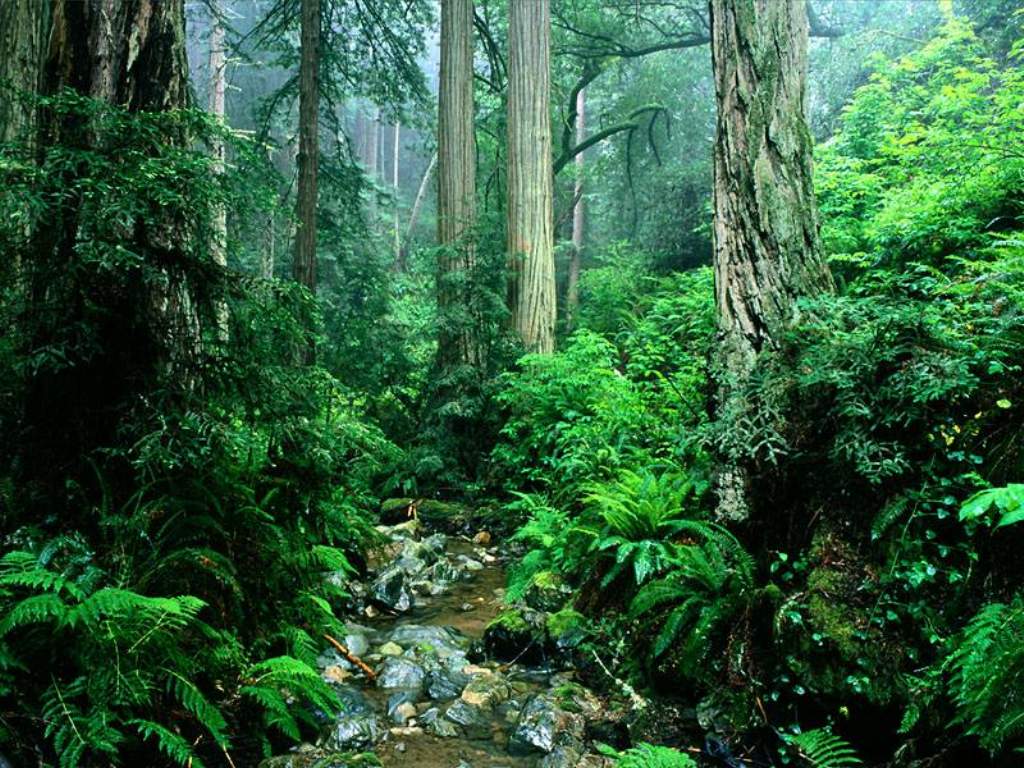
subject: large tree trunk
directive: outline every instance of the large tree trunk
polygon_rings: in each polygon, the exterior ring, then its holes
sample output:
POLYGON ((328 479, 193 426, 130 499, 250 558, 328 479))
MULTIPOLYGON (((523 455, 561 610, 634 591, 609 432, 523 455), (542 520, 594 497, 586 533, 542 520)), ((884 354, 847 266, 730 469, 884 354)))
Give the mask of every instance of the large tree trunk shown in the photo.
MULTIPOLYGON (((718 318, 717 417, 737 421, 752 406, 746 396, 747 385, 762 352, 772 350, 798 319, 798 299, 831 291, 834 286, 821 250, 812 180, 812 141, 805 119, 808 24, 805 3, 799 0, 711 0, 712 52, 718 107, 717 132, 714 153, 714 231, 716 304, 718 318)), ((718 484, 718 516, 724 519, 746 519, 750 510, 748 471, 744 461, 749 445, 723 446, 724 464, 718 484)))
MULTIPOLYGON (((0 4, 0 82, 9 82, 16 90, 28 93, 37 93, 41 89, 43 70, 50 28, 51 9, 49 1, 41 3, 34 0, 3 0, 0 4)), ((35 121, 35 111, 24 101, 9 93, 0 93, 0 142, 7 142, 32 131, 35 121)))
POLYGON ((477 356, 468 322, 457 322, 453 315, 464 314, 466 307, 464 284, 467 271, 473 267, 475 257, 472 233, 476 215, 476 148, 474 132, 473 67, 473 0, 442 0, 438 138, 438 216, 438 241, 442 247, 438 267, 438 303, 440 316, 438 359, 443 366, 474 362, 477 356))
POLYGON ((393 248, 394 264, 397 266, 401 259, 400 211, 399 198, 400 143, 401 131, 401 124, 396 122, 393 127, 392 164, 392 186, 394 198, 393 237, 393 248))
MULTIPOLYGON (((226 73, 225 34, 219 0, 212 0, 209 60, 210 80, 209 89, 209 111, 222 123, 225 119, 226 73)), ((226 267, 227 225, 227 207, 223 204, 218 204, 214 211, 214 216, 211 249, 214 262, 221 267, 226 267)), ((211 145, 219 175, 225 170, 226 152, 225 142, 221 136, 215 135, 211 145)), ((223 339, 227 339, 228 311, 226 303, 220 301, 215 309, 219 335, 223 339)))
MULTIPOLYGON (((572 250, 568 273, 566 299, 566 326, 569 331, 574 328, 579 306, 579 284, 584 238, 584 217, 585 213, 583 196, 584 152, 579 152, 575 158, 576 179, 574 186, 574 201, 572 225, 572 250)), ((585 101, 585 90, 581 88, 577 94, 576 103, 575 141, 578 146, 586 139, 585 101)))
POLYGON ((553 237, 551 132, 549 112, 550 95, 550 0, 509 0, 508 122, 508 247, 511 274, 509 302, 513 325, 529 352, 553 353, 555 343, 556 295, 553 237))
MULTIPOLYGON (((111 223, 107 236, 124 241, 128 251, 139 256, 140 266, 104 270, 83 247, 92 236, 87 203, 71 196, 54 202, 48 223, 32 233, 27 322, 24 332, 27 355, 56 346, 64 350, 62 363, 43 366, 26 380, 22 469, 26 487, 33 487, 37 503, 50 506, 46 513, 60 515, 69 498, 67 482, 88 475, 87 465, 97 448, 113 445, 127 411, 189 391, 197 380, 201 313, 196 305, 188 249, 193 246, 187 225, 172 209, 156 211, 145 222, 111 223)), ((69 90, 131 112, 162 112, 190 105, 185 40, 184 0, 54 0, 41 92, 48 94, 69 90)), ((101 127, 84 128, 82 117, 54 109, 40 113, 39 152, 55 145, 108 158, 115 153, 101 127)), ((163 128, 162 142, 186 147, 190 140, 183 129, 163 128)), ((65 522, 82 517, 74 505, 64 508, 65 522)), ((65 169, 70 185, 77 174, 90 171, 70 166, 65 169)), ((48 4, 30 3, 37 10, 48 4)))
POLYGON ((318 133, 320 39, 320 0, 301 0, 301 51, 299 81, 299 134, 297 211, 298 229, 296 234, 293 267, 293 278, 312 291, 316 288, 316 272, 318 169, 319 150, 318 133))

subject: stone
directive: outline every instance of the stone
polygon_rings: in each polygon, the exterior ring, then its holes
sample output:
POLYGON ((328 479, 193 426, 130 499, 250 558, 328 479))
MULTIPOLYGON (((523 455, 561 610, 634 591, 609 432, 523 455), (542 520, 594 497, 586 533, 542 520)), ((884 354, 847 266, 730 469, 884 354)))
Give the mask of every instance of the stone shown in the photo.
POLYGON ((370 599, 385 608, 400 613, 408 612, 413 606, 413 599, 407 588, 407 573, 397 565, 391 565, 380 572, 372 583, 369 594, 370 599))
POLYGON ((490 544, 491 540, 491 535, 488 531, 484 530, 474 535, 472 542, 477 545, 486 546, 490 544))
POLYGON ((445 656, 464 651, 469 646, 469 639, 463 635, 448 627, 425 625, 404 624, 395 628, 388 639, 406 649, 415 648, 430 648, 440 656, 445 656))
POLYGON ((526 664, 539 664, 545 662, 547 655, 546 650, 547 638, 543 615, 529 609, 509 609, 500 614, 486 626, 483 637, 484 649, 488 657, 504 661, 516 660, 526 664))
MULTIPOLYGON (((259 768, 354 768, 358 766, 372 766, 372 762, 359 756, 354 756, 350 753, 340 753, 318 749, 310 745, 302 745, 292 754, 267 758, 259 763, 259 768)), ((0 768, 10 768, 7 764, 0 763, 0 768)))
POLYGON ((478 572, 484 569, 485 566, 478 560, 469 557, 465 555, 460 555, 457 560, 467 571, 474 572, 478 572))
POLYGON ((549 692, 533 697, 525 704, 509 740, 509 752, 514 755, 524 756, 535 753, 551 753, 558 747, 566 747, 577 748, 581 753, 585 726, 584 719, 580 714, 563 710, 559 705, 554 694, 549 692))
POLYGON ((420 721, 423 725, 425 731, 439 737, 451 738, 460 735, 459 727, 453 722, 444 717, 437 707, 429 709, 420 716, 420 721))
POLYGON ((457 699, 449 705, 445 713, 445 718, 461 726, 467 738, 476 740, 489 739, 491 735, 491 721, 489 712, 482 711, 480 707, 469 704, 461 699, 457 699))
POLYGON ((403 657, 390 657, 384 663, 383 667, 378 676, 377 683, 378 687, 388 690, 414 691, 418 695, 422 691, 426 677, 426 673, 422 666, 410 659, 403 657))
POLYGON ((373 707, 360 691, 350 686, 338 688, 338 694, 341 711, 332 725, 326 737, 324 746, 330 750, 359 750, 370 749, 385 736, 386 731, 373 707))
POLYGON ((529 607, 539 611, 548 612, 557 611, 562 608, 572 595, 571 589, 560 576, 550 571, 541 571, 531 578, 524 595, 524 600, 529 607))
POLYGON ((401 646, 391 641, 388 641, 382 645, 377 649, 377 653, 385 657, 394 657, 401 656, 404 650, 401 646))
POLYGON ((485 674, 481 674, 473 677, 461 693, 460 698, 468 704, 479 707, 491 708, 509 699, 511 695, 511 690, 504 678, 497 674, 489 671, 485 674))

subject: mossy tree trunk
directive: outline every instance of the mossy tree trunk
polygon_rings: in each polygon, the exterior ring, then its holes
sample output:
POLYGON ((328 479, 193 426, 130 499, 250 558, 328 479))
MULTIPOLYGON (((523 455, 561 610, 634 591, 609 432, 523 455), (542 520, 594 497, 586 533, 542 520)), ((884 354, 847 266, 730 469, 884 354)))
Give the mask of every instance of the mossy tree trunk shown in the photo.
POLYGON ((298 152, 297 227, 293 265, 293 278, 313 292, 316 286, 317 218, 319 140, 318 133, 320 37, 321 16, 320 0, 301 0, 300 64, 299 79, 299 141, 298 152))
MULTIPOLYGON (((718 108, 714 161, 714 265, 718 325, 716 417, 739 422, 749 408, 766 406, 749 402, 746 387, 764 352, 775 349, 784 334, 799 318, 798 300, 833 290, 833 283, 821 250, 812 180, 812 140, 805 119, 808 25, 805 3, 801 0, 711 0, 713 66, 718 108)), ((749 446, 723 444, 724 463, 718 482, 718 517, 744 520, 750 513, 749 471, 744 458, 749 446)))
POLYGON ((473 68, 473 0, 442 0, 437 169, 437 215, 438 241, 441 248, 438 266, 438 304, 439 314, 438 361, 442 368, 460 364, 473 364, 478 358, 468 311, 466 283, 475 260, 473 232, 476 216, 476 145, 474 131, 473 68))
POLYGON ((556 300, 552 200, 552 141, 549 111, 550 97, 550 0, 509 0, 508 123, 508 247, 510 266, 509 306, 514 327, 529 352, 553 353, 555 344, 556 300))

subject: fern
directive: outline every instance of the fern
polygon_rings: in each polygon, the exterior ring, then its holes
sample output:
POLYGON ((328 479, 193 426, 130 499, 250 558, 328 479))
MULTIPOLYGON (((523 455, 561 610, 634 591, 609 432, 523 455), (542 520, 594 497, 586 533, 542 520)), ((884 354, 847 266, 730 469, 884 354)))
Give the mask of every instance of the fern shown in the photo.
POLYGON ((188 741, 179 734, 173 732, 164 726, 152 721, 137 719, 133 719, 127 723, 134 727, 143 738, 155 740, 160 751, 179 765, 194 768, 204 768, 204 764, 193 751, 188 741))
POLYGON ((301 723, 316 725, 306 707, 292 705, 299 702, 328 713, 336 713, 340 705, 335 692, 321 677, 315 668, 293 657, 281 656, 268 659, 251 666, 246 675, 249 682, 239 689, 242 696, 250 698, 263 708, 265 723, 295 740, 301 739, 301 723))
POLYGON ((964 726, 968 733, 977 736, 982 746, 994 754, 1022 745, 1024 741, 1024 614, 1024 599, 1018 598, 1012 604, 992 603, 982 608, 967 625, 943 666, 950 675, 949 686, 957 711, 955 723, 964 726))
POLYGON ((793 747, 797 754, 809 768, 853 768, 864 765, 850 744, 832 732, 830 728, 820 728, 785 737, 786 742, 793 747))
POLYGON ((691 757, 684 753, 667 747, 648 744, 640 744, 629 749, 621 752, 603 744, 598 744, 597 748, 600 753, 613 759, 616 768, 696 768, 696 764, 691 757))

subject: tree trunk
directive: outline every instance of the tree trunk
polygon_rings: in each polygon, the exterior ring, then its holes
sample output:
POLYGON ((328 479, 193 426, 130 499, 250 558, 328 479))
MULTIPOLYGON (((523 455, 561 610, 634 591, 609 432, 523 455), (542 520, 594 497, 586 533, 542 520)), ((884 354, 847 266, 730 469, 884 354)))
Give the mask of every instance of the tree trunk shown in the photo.
POLYGON ((315 292, 316 278, 317 223, 318 125, 320 38, 320 0, 301 0, 301 52, 299 82, 299 134, 297 212, 298 229, 296 234, 293 274, 295 280, 315 292))
POLYGON ((431 158, 425 170, 411 211, 404 241, 401 247, 400 261, 396 265, 396 271, 403 272, 407 269, 409 251, 413 235, 419 216, 437 161, 436 152, 431 158))
MULTIPOLYGON (((805 3, 758 0, 712 0, 712 55, 718 107, 717 130, 714 151, 714 261, 719 344, 717 348, 717 418, 738 421, 751 406, 745 393, 761 352, 776 349, 781 337, 798 320, 798 299, 831 291, 834 286, 821 250, 812 180, 812 141, 805 119, 808 24, 805 3)), ((718 516, 723 519, 742 520, 750 516, 749 474, 744 457, 749 454, 749 445, 723 445, 724 467, 718 482, 718 516)))
MULTIPOLYGON (((35 93, 40 92, 50 26, 50 2, 40 3, 35 0, 4 0, 0 5, 0 82, 8 82, 18 91, 35 93)), ((0 142, 8 142, 31 132, 35 122, 35 111, 23 101, 8 93, 0 93, 0 142)))
POLYGON ((437 166, 438 170, 438 242, 442 246, 438 267, 438 305, 440 313, 438 359, 443 366, 459 363, 473 363, 477 358, 471 325, 463 315, 466 309, 465 276, 474 265, 475 253, 472 232, 476 216, 476 150, 474 130, 473 69, 473 0, 443 0, 441 7, 441 35, 437 166))
POLYGON ((550 90, 550 0, 509 0, 508 118, 508 248, 510 263, 509 303, 513 325, 529 352, 553 353, 556 316, 556 295, 553 239, 551 131, 549 114, 550 90))
MULTIPOLYGON (((225 36, 219 0, 212 0, 209 63, 210 76, 209 111, 221 122, 225 121, 226 68, 225 45, 225 36)), ((214 262, 221 267, 226 267, 227 225, 227 210, 225 205, 217 204, 214 214, 211 250, 214 262)), ((226 154, 225 142, 219 135, 215 135, 212 144, 212 150, 215 160, 218 174, 222 174, 225 168, 226 154)), ((227 338, 228 316, 227 303, 219 301, 215 309, 219 336, 223 340, 227 338)))
POLYGON ((393 243, 394 264, 397 266, 401 259, 400 213, 399 196, 400 144, 401 128, 400 124, 396 122, 393 128, 392 177, 392 185, 394 198, 393 243))
MULTIPOLYGON (((579 284, 584 237, 584 207, 583 192, 584 152, 579 152, 574 159, 576 173, 572 227, 572 250, 568 273, 566 300, 566 328, 571 331, 575 326, 579 305, 579 284)), ((585 90, 581 89, 577 94, 576 107, 575 139, 577 146, 586 139, 585 102, 585 90)))

